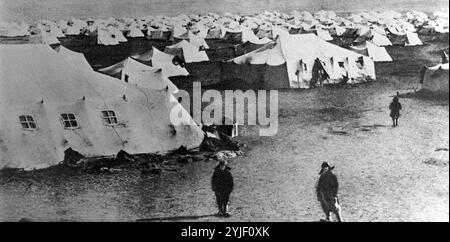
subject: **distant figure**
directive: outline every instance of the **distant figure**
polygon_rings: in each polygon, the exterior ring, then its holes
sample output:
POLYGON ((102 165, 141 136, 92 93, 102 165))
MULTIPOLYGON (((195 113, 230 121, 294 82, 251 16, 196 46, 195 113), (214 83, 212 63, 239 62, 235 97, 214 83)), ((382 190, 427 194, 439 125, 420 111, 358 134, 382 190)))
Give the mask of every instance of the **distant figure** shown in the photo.
POLYGON ((212 178, 212 189, 216 196, 216 200, 219 211, 217 215, 227 217, 231 215, 228 212, 228 205, 229 197, 233 189, 233 178, 231 172, 230 173, 231 168, 227 166, 227 162, 224 160, 220 160, 218 165, 215 168, 212 178))
POLYGON ((330 167, 327 162, 322 162, 321 169, 319 173, 320 177, 316 189, 317 197, 326 216, 326 221, 332 221, 331 216, 332 211, 336 215, 338 222, 342 222, 341 210, 339 201, 338 196, 338 187, 339 187, 337 178, 331 171, 335 167, 330 167))
POLYGON ((393 100, 389 106, 390 111, 390 115, 392 119, 393 123, 393 127, 399 126, 398 125, 398 119, 400 116, 400 111, 402 108, 402 106, 398 99, 398 97, 394 97, 393 100))

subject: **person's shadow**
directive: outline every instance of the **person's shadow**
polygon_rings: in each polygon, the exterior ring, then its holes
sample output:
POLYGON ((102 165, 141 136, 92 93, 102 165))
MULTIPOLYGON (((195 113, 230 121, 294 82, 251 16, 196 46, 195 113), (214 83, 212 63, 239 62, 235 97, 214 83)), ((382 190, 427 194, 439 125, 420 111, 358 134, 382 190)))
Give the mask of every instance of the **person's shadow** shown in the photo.
POLYGON ((137 219, 136 222, 143 222, 160 221, 168 221, 187 220, 193 220, 201 218, 212 217, 214 217, 218 215, 216 214, 209 214, 211 215, 206 215, 188 216, 181 216, 167 217, 153 218, 149 218, 137 219))

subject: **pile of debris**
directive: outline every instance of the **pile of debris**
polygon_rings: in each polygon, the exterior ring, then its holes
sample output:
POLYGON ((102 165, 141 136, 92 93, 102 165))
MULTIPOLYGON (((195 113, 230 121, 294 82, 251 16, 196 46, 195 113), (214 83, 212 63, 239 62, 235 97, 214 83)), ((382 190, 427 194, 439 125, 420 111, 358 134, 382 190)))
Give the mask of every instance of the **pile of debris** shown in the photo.
POLYGON ((191 149, 187 149, 184 145, 175 150, 164 155, 155 153, 151 154, 130 154, 123 150, 121 150, 114 156, 90 157, 86 157, 71 148, 66 149, 64 160, 59 165, 75 169, 94 174, 118 171, 123 168, 127 168, 131 167, 140 170, 142 174, 161 174, 162 171, 171 171, 175 169, 170 165, 174 163, 185 164, 200 161, 204 161, 233 159, 244 154, 243 149, 246 146, 234 140, 231 137, 214 127, 205 127, 202 129, 205 133, 204 139, 199 148, 191 149))

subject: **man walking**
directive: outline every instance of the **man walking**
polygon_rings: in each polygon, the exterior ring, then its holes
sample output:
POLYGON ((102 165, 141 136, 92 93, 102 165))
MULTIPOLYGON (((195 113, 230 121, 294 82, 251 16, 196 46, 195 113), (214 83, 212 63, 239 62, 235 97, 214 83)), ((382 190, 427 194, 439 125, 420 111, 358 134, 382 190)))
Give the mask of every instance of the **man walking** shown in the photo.
POLYGON ((390 115, 392 119, 393 123, 393 127, 399 126, 398 125, 398 119, 400 116, 400 111, 402 108, 402 106, 400 102, 399 101, 398 97, 394 97, 393 100, 389 106, 390 111, 390 115))
POLYGON ((326 216, 326 221, 331 221, 331 213, 334 213, 336 215, 338 222, 342 222, 340 203, 338 197, 338 188, 339 186, 337 178, 331 171, 335 166, 330 167, 330 165, 326 162, 322 162, 321 169, 319 173, 320 177, 316 189, 317 197, 326 216))
POLYGON ((212 189, 215 193, 217 205, 219 210, 218 215, 227 217, 231 215, 228 212, 228 205, 229 197, 233 189, 233 178, 231 172, 230 173, 231 168, 227 166, 227 162, 224 160, 220 160, 218 165, 215 168, 212 178, 212 189))

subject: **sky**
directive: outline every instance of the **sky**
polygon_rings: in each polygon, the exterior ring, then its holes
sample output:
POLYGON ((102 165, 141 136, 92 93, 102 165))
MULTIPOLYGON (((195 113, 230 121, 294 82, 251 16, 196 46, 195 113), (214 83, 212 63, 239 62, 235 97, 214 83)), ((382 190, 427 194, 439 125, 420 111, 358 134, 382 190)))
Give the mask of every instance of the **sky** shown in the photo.
POLYGON ((148 15, 170 15, 213 12, 219 13, 228 12, 239 14, 250 14, 266 10, 275 10, 287 12, 294 10, 301 10, 316 11, 321 9, 342 12, 347 12, 367 10, 387 10, 392 9, 398 11, 420 10, 430 12, 438 10, 448 11, 449 0, 381 0, 377 1, 369 0, 0 0, 0 21, 23 21, 28 22, 43 19, 56 20, 61 19, 94 17, 92 18, 121 17, 125 16, 132 17, 136 17, 148 15))

